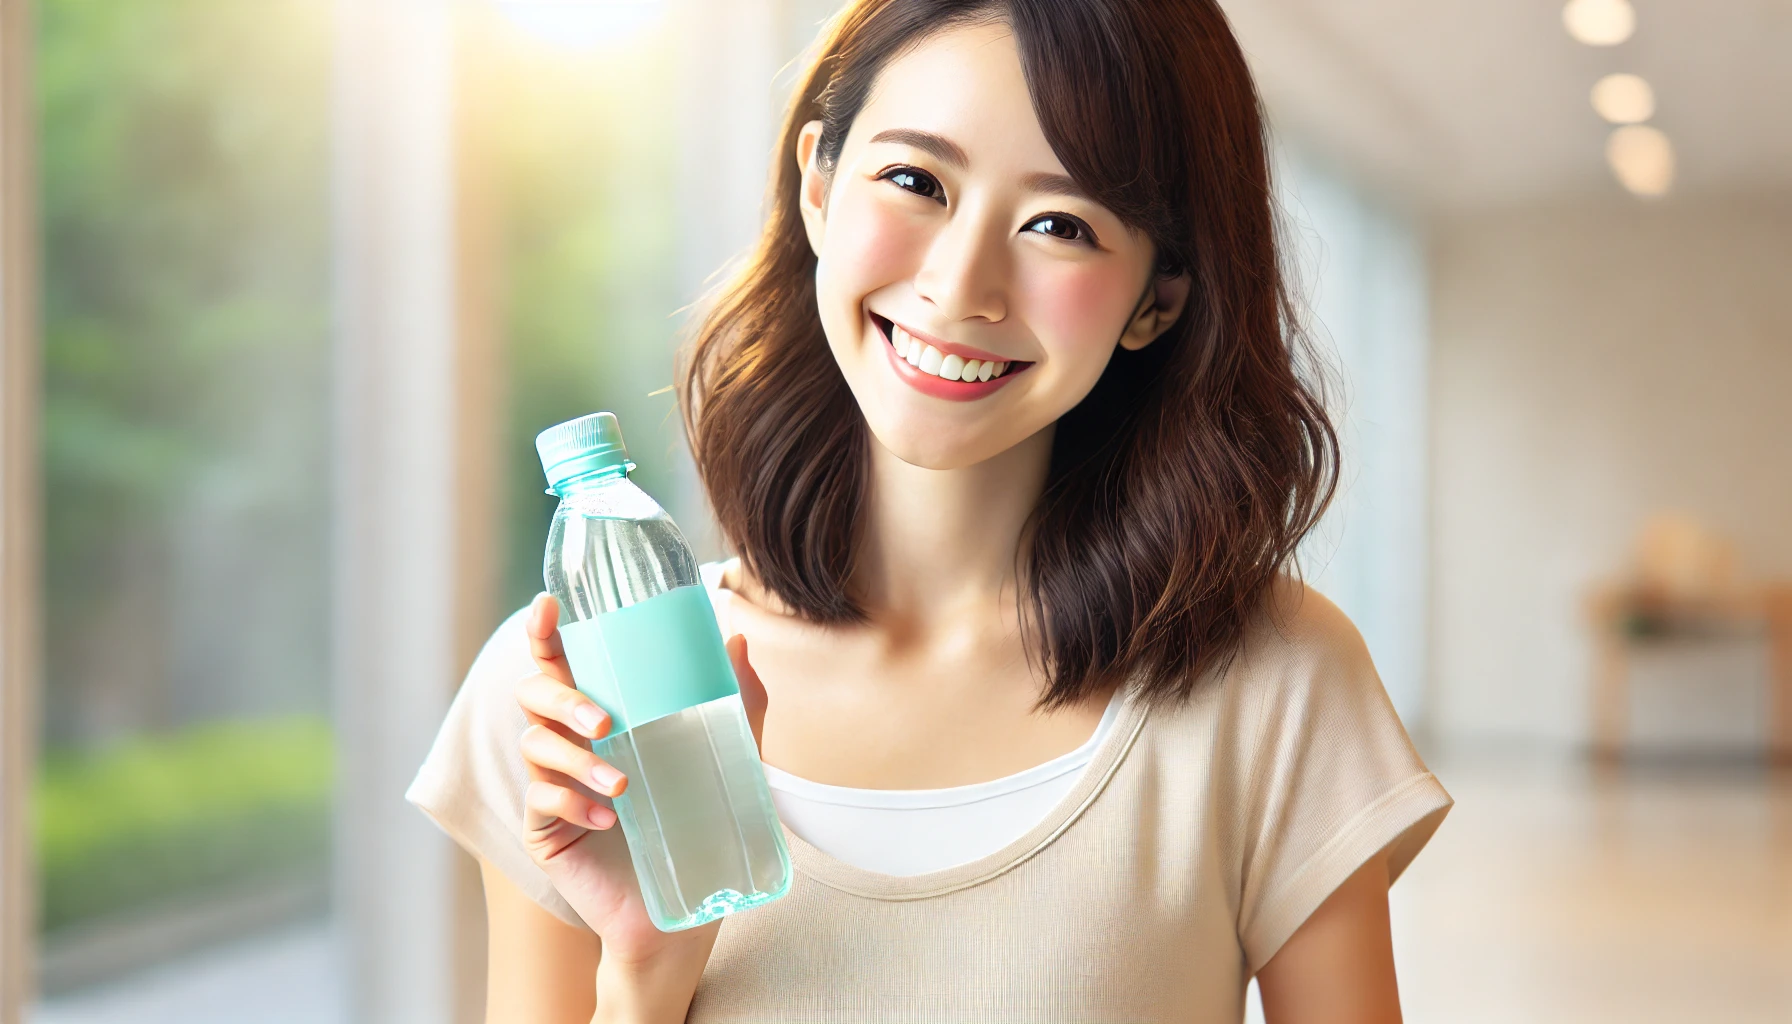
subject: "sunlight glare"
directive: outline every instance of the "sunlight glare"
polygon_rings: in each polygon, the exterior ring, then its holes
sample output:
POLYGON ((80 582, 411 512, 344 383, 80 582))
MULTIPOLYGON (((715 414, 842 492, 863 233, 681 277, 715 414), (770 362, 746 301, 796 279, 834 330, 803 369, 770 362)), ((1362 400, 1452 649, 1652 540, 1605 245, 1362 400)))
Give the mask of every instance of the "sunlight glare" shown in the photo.
POLYGON ((623 39, 655 23, 665 11, 663 0, 497 0, 497 8, 508 21, 530 37, 557 48, 580 50, 623 39))

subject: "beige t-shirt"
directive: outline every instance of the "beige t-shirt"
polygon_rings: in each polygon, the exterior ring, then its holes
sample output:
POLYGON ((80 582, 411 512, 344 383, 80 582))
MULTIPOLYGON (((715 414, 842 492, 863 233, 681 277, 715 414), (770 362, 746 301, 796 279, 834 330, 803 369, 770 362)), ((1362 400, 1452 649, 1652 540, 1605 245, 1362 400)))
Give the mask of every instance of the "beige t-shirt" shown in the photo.
MULTIPOLYGON (((1435 831, 1452 800, 1414 752, 1355 629, 1337 608, 1316 592, 1291 582, 1276 611, 1255 623, 1229 672, 1202 681, 1186 705, 1153 709, 1129 699, 1076 786, 1030 831, 994 854, 942 871, 907 878, 877 874, 836 861, 785 830, 797 876, 787 897, 725 922, 690 1011, 690 1021, 1183 1021, 1236 1023, 1242 1019, 1246 982, 1336 887, 1370 857, 1386 848, 1396 878, 1435 831)), ((579 920, 527 855, 519 840, 525 779, 517 741, 526 724, 512 697, 513 682, 534 672, 518 612, 500 626, 474 664, 408 796, 466 849, 490 862, 542 906, 570 924, 579 920)), ((711 590, 726 631, 727 591, 711 590)), ((618 829, 585 840, 622 843, 618 829)))

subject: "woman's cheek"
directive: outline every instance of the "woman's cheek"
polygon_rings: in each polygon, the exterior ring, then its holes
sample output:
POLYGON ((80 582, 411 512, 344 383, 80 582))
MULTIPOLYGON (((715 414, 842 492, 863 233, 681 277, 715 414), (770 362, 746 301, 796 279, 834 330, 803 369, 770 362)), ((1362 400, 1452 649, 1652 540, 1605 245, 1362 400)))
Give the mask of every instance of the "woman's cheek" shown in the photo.
POLYGON ((920 254, 925 252, 926 228, 912 215, 893 209, 890 205, 843 195, 827 226, 826 250, 829 276, 838 285, 851 288, 856 294, 843 297, 856 304, 865 296, 889 284, 910 278, 920 254))
POLYGON ((1048 356, 1073 362, 1093 364, 1088 376, 1096 376, 1107 361, 1126 324, 1137 290, 1125 267, 1066 265, 1034 276, 1027 291, 1028 318, 1048 356))

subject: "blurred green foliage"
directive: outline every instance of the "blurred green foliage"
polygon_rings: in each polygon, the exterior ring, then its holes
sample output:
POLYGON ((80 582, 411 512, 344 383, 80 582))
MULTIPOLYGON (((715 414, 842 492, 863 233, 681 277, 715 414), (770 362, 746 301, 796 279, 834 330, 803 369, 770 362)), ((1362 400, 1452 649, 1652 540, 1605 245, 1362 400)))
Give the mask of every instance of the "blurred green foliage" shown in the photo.
MULTIPOLYGON (((167 684, 172 654, 150 647, 171 637, 178 523, 196 501, 226 504, 263 517, 262 531, 311 548, 310 561, 321 562, 326 528, 328 341, 328 5, 305 0, 42 0, 37 5, 37 92, 43 292, 47 723, 50 741, 86 738, 82 703, 97 674, 132 671, 140 689, 167 684), (111 639, 93 624, 124 620, 111 639), (133 646, 127 654, 106 651, 108 642, 133 646)), ((322 570, 285 581, 287 586, 316 592, 315 612, 285 624, 298 640, 270 668, 322 686, 324 609, 322 570)), ((152 699, 150 726, 179 724, 152 699)))
POLYGON ((333 754, 329 724, 317 717, 208 723, 164 735, 130 739, 96 751, 51 753, 41 765, 35 806, 37 854, 42 870, 40 921, 44 932, 94 918, 182 904, 217 889, 320 874, 327 857, 333 754))
POLYGON ((327 706, 330 5, 304 0, 37 0, 35 14, 44 363, 45 597, 45 752, 37 798, 42 925, 49 930, 296 872, 319 875, 327 863, 330 738, 320 717, 203 723, 213 717, 327 706))

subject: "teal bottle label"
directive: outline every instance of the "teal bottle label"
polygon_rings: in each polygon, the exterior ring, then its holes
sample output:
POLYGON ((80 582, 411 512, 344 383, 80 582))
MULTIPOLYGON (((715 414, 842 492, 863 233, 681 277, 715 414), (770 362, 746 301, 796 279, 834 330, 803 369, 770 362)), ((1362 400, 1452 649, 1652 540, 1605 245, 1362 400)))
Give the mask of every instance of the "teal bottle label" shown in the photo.
POLYGON ((737 694, 738 687, 705 586, 682 586, 635 604, 560 627, 563 648, 577 688, 591 698, 612 717, 610 736, 709 701, 737 694))

